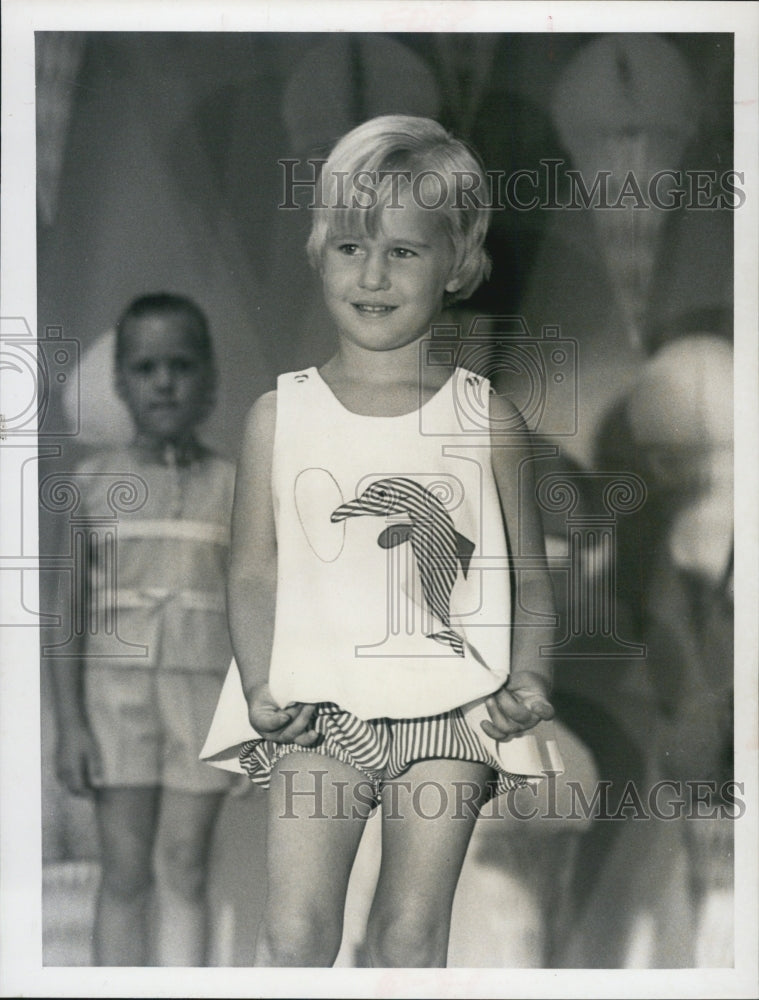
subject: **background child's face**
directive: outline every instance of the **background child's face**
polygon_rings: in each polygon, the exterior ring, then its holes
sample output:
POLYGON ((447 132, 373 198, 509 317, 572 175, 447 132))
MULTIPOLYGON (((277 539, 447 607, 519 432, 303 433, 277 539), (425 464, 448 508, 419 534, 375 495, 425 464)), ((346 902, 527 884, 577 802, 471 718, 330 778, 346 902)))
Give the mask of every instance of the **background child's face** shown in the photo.
POLYGON ((126 348, 117 372, 117 386, 119 394, 129 408, 137 430, 156 443, 167 443, 182 438, 207 415, 212 380, 211 363, 199 351, 188 325, 188 319, 179 312, 146 316, 126 321, 126 348))
POLYGON ((376 351, 392 350, 413 342, 426 333, 442 307, 444 292, 453 289, 454 250, 445 232, 439 212, 417 206, 409 195, 398 209, 383 208, 376 234, 336 230, 328 237, 323 255, 322 274, 325 302, 336 324, 340 336, 366 349, 376 351))

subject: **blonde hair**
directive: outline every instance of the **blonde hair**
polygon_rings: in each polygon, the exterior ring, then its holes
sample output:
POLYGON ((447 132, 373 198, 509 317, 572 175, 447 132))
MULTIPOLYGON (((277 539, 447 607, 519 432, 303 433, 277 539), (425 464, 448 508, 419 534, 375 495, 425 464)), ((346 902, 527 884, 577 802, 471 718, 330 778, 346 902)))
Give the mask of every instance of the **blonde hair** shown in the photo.
POLYGON ((320 196, 313 208, 314 215, 307 250, 312 266, 319 268, 326 241, 336 225, 345 222, 363 232, 373 233, 379 226, 382 209, 397 196, 399 181, 410 183, 420 206, 439 213, 455 253, 456 288, 447 301, 468 298, 489 274, 490 262, 484 244, 489 222, 489 208, 462 193, 486 187, 484 171, 475 152, 432 119, 405 115, 387 115, 370 119, 343 136, 333 148, 320 173, 320 196), (465 176, 469 180, 462 190, 462 180, 465 176))

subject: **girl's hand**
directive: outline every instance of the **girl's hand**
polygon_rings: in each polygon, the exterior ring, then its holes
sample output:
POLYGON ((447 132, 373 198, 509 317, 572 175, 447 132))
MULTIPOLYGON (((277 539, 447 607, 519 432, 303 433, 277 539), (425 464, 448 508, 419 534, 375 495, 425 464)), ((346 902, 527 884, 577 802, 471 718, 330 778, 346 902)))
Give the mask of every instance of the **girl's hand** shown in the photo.
POLYGON ((102 778, 100 756, 89 729, 84 725, 70 726, 59 736, 56 765, 57 777, 69 792, 77 796, 86 796, 91 794, 94 786, 102 778))
POLYGON ((518 734, 532 728, 541 721, 552 719, 555 713, 549 699, 549 681, 540 674, 528 671, 519 671, 511 675, 506 685, 485 700, 491 721, 483 721, 481 725, 483 729, 491 738, 501 741, 506 741, 518 734))
POLYGON ((310 725, 316 708, 315 704, 291 703, 284 708, 280 708, 271 695, 268 684, 263 684, 248 695, 249 707, 249 717, 251 724, 262 737, 278 743, 292 743, 303 746, 313 746, 322 738, 310 725))

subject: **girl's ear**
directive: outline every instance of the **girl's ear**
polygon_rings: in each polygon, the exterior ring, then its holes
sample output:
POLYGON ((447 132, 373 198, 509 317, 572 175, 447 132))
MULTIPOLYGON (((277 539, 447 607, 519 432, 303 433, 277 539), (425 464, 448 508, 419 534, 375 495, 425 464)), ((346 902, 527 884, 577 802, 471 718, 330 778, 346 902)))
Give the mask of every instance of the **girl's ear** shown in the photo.
POLYGON ((453 294, 457 292, 461 289, 463 282, 463 277, 461 273, 461 268, 457 267, 452 272, 451 276, 445 285, 445 291, 450 294, 453 294))
POLYGON ((463 262, 460 258, 460 254, 456 254, 458 258, 453 264, 447 281, 445 285, 445 291, 450 294, 458 293, 465 281, 464 268, 463 262))

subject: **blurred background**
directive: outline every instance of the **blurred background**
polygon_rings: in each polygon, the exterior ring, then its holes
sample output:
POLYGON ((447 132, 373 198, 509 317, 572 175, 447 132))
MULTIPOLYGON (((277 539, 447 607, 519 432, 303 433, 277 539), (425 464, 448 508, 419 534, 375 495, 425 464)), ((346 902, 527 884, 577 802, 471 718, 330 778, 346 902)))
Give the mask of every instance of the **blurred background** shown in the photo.
MULTIPOLYGON (((707 783, 699 814, 719 815, 732 773, 732 304, 733 270, 732 211, 720 198, 722 178, 733 168, 733 48, 730 34, 577 34, 37 33, 38 336, 78 341, 80 366, 61 394, 52 379, 46 425, 57 452, 40 459, 40 477, 70 469, 89 449, 128 438, 128 422, 111 388, 111 329, 118 314, 135 295, 164 289, 190 295, 208 314, 218 354, 220 399, 203 435, 208 444, 236 459, 245 412, 278 373, 326 361, 334 345, 305 251, 309 212, 279 208, 286 196, 281 159, 323 158, 339 135, 368 117, 392 111, 434 117, 478 150, 488 171, 536 171, 537 207, 496 209, 487 244, 494 264, 490 280, 448 319, 488 333, 485 372, 523 407, 537 383, 541 402, 528 413, 536 438, 535 464, 560 613, 555 646, 556 702, 567 771, 558 793, 566 806, 567 779, 580 782, 589 800, 600 782, 610 782, 610 820, 578 817, 542 822, 480 821, 457 896, 450 956, 451 965, 601 968, 732 966, 732 831, 729 819, 642 819, 629 783, 644 799, 658 781, 674 782, 658 797, 662 812, 693 809, 688 782, 707 783), (572 169, 590 191, 598 171, 607 171, 611 203, 631 171, 647 205, 629 185, 617 209, 569 208, 572 169), (665 169, 691 194, 699 171, 702 192, 667 211, 649 202, 649 181, 665 169), (548 340, 564 340, 560 357, 548 340)), ((42 658, 44 962, 51 965, 88 965, 98 857, 91 806, 66 796, 54 777, 55 727, 42 658)), ((211 884, 215 921, 214 965, 247 965, 252 925, 262 901, 263 815, 258 792, 228 800, 218 826, 211 884)), ((359 964, 362 906, 373 877, 372 823, 357 868, 342 964, 359 964)), ((42 512, 39 555, 52 550, 59 519, 42 512)), ((43 610, 62 581, 53 571, 41 574, 43 610)))

